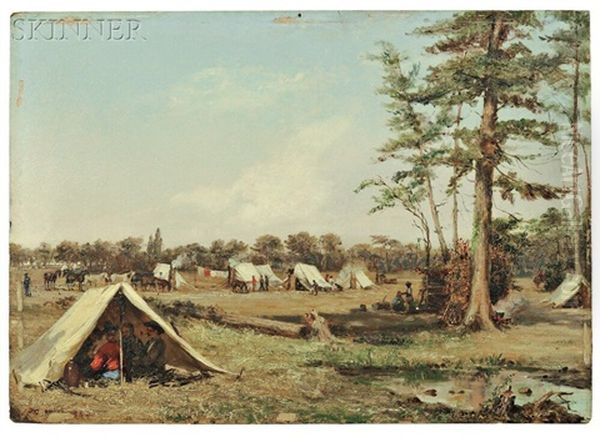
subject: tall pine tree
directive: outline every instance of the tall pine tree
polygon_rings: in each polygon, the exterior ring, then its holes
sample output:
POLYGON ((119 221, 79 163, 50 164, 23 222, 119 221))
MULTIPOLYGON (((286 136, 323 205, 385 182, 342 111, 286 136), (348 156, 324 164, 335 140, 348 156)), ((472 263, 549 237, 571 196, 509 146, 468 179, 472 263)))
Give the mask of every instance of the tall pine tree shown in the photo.
POLYGON ((532 183, 520 179, 515 172, 505 169, 516 161, 528 158, 517 151, 512 154, 510 145, 518 141, 546 146, 556 146, 552 136, 557 128, 555 124, 540 120, 539 114, 545 107, 538 94, 545 78, 556 66, 556 60, 544 53, 534 54, 525 43, 533 30, 540 29, 541 24, 534 12, 473 11, 456 14, 450 19, 419 29, 418 33, 437 36, 439 40, 427 49, 432 53, 443 54, 445 60, 431 69, 429 77, 434 86, 426 101, 433 103, 442 102, 452 93, 464 103, 479 106, 481 112, 477 128, 460 128, 460 137, 472 156, 475 171, 473 231, 472 235, 473 273, 469 305, 464 321, 466 327, 494 330, 490 297, 491 243, 493 187, 498 186, 504 199, 512 200, 514 191, 526 199, 557 198, 562 190, 546 184, 532 183), (453 86, 439 88, 440 77, 453 86), (533 115, 527 117, 517 116, 525 110, 533 115))

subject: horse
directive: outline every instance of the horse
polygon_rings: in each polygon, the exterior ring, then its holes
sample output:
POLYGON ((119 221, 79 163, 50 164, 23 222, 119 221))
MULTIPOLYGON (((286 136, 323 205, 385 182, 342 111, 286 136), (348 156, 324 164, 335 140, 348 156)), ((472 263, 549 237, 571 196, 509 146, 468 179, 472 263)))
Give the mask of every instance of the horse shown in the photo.
POLYGON ((79 291, 82 291, 85 280, 86 275, 88 274, 87 270, 65 270, 63 274, 64 274, 65 278, 65 282, 69 290, 72 290, 72 286, 76 283, 78 283, 79 291))
POLYGON ((136 290, 140 287, 143 289, 147 289, 150 286, 155 286, 155 278, 153 272, 135 272, 131 277, 131 282, 136 290))
POLYGON ((130 282, 132 277, 135 273, 132 271, 124 273, 120 274, 118 274, 114 273, 110 275, 110 282, 114 283, 121 282, 130 282))
POLYGON ((172 287, 171 288, 171 284, 168 280, 157 278, 155 278, 154 284, 157 291, 171 291, 172 287))
POLYGON ((110 278, 108 274, 109 273, 103 272, 102 273, 96 274, 91 274, 86 276, 85 281, 86 285, 90 285, 91 286, 96 287, 103 284, 104 285, 110 283, 110 278))
POLYGON ((56 270, 58 271, 49 272, 45 272, 43 275, 44 279, 44 286, 45 290, 50 290, 55 288, 57 278, 60 276, 60 270, 56 270))
POLYGON ((248 287, 246 283, 235 278, 232 282, 231 286, 234 293, 247 293, 249 292, 248 287))

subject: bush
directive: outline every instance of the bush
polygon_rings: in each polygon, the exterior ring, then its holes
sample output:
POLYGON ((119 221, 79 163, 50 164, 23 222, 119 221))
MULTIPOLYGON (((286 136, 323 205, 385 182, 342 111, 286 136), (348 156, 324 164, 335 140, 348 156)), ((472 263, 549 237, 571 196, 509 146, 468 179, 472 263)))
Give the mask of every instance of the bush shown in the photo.
MULTIPOLYGON (((442 320, 449 325, 456 325, 461 323, 469 303, 472 275, 471 252, 467 241, 460 240, 453 252, 445 270, 443 294, 446 299, 446 303, 443 307, 442 320)), ((513 257, 500 246, 491 246, 491 253, 490 299, 493 305, 507 295, 510 289, 520 289, 514 282, 514 273, 513 269, 514 263, 513 257)))
POLYGON ((544 265, 542 272, 543 272, 544 284, 544 290, 548 292, 555 290, 564 280, 566 275, 565 273, 566 267, 562 261, 555 261, 555 262, 544 265))

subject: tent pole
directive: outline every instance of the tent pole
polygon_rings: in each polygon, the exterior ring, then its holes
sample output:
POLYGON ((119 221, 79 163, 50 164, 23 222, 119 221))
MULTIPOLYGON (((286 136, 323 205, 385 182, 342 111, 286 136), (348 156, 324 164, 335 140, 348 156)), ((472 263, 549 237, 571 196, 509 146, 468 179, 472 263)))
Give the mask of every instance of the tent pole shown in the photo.
POLYGON ((122 319, 119 328, 119 352, 120 360, 119 358, 120 368, 120 375, 119 373, 120 379, 120 385, 123 385, 124 380, 123 369, 123 353, 122 334, 122 319))
POLYGON ((123 360, 124 356, 123 351, 123 342, 122 329, 124 318, 124 311, 125 311, 122 291, 119 289, 117 296, 118 296, 119 312, 119 362, 120 370, 119 374, 120 380, 120 385, 123 385, 124 380, 123 369, 123 360))

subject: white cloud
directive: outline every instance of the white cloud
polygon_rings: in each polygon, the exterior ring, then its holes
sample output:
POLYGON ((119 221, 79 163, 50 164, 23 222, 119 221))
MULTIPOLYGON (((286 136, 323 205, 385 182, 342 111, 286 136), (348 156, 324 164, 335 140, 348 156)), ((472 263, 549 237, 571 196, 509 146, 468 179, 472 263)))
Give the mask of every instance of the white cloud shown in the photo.
POLYGON ((348 134, 351 124, 351 119, 334 117, 307 125, 285 138, 267 159, 255 163, 241 172, 238 177, 226 186, 202 185, 190 191, 179 193, 170 199, 172 205, 195 209, 204 226, 208 225, 218 229, 240 230, 240 233, 255 235, 259 232, 282 230, 288 230, 295 226, 302 226, 317 221, 332 202, 334 189, 333 180, 327 173, 329 167, 323 164, 324 155, 333 148, 338 147, 343 136, 348 134))
POLYGON ((188 112, 202 110, 213 113, 244 111, 252 111, 270 107, 286 96, 306 91, 319 85, 323 85, 330 75, 319 71, 284 73, 277 73, 269 71, 262 67, 246 66, 238 68, 210 67, 200 71, 170 89, 168 93, 167 109, 175 113, 188 112))

